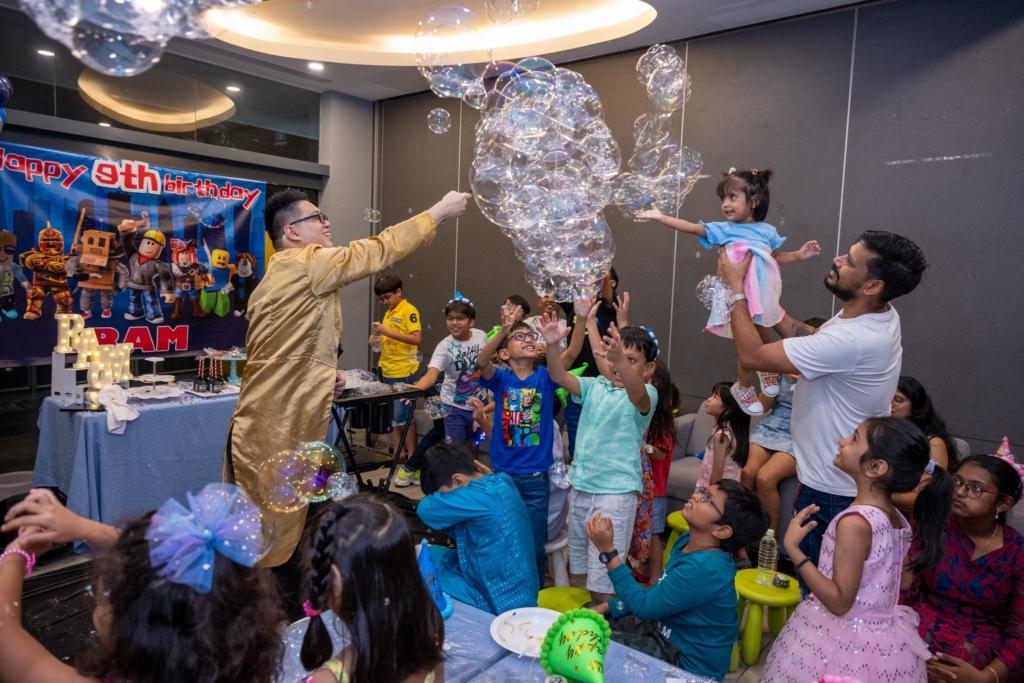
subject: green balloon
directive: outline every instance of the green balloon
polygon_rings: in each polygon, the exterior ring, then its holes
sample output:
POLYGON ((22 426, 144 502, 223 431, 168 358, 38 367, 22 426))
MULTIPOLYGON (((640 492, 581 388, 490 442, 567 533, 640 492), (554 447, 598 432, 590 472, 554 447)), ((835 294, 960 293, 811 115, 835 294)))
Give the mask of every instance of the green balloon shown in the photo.
POLYGON ((604 660, 610 641, 610 626, 603 616, 592 610, 586 609, 574 609, 561 615, 548 632, 542 645, 540 658, 547 675, 559 674, 579 683, 604 683, 604 660))

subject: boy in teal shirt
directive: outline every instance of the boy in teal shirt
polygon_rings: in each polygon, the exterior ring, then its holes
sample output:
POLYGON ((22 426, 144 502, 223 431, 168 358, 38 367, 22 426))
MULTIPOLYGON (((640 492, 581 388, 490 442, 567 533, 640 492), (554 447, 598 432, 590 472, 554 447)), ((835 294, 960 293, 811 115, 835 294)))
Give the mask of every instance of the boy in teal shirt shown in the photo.
POLYGON ((682 535, 670 550, 668 563, 659 582, 650 588, 641 588, 615 550, 614 531, 608 518, 596 516, 586 525, 588 536, 606 564, 618 597, 595 607, 598 612, 611 617, 612 639, 696 674, 720 680, 727 674, 739 624, 736 607, 735 568, 732 552, 755 541, 767 531, 771 520, 757 496, 737 481, 723 479, 707 489, 699 488, 681 510, 690 530, 682 535))

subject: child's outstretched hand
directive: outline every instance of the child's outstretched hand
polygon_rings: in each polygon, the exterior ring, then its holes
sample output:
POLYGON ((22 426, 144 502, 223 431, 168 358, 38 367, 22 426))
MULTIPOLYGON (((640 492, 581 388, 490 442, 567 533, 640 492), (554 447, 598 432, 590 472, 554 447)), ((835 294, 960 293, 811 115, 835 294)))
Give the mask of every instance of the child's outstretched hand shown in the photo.
POLYGON ((805 260, 820 255, 821 251, 819 243, 815 240, 812 240, 805 243, 798 251, 800 260, 805 260))
POLYGON ((502 332, 507 333, 511 326, 518 320, 518 316, 522 313, 522 308, 518 305, 514 307, 507 305, 503 305, 500 310, 500 316, 502 332))
POLYGON ((628 326, 629 300, 629 293, 625 292, 622 296, 617 296, 613 304, 616 311, 616 324, 620 327, 628 326))
POLYGON ((560 329, 558 317, 550 313, 545 312, 541 318, 540 327, 540 333, 546 345, 550 346, 553 344, 558 345, 562 339, 566 337, 571 331, 568 327, 560 329))
POLYGON ((596 513, 588 522, 586 526, 586 532, 589 539, 600 552, 605 553, 610 553, 614 548, 614 529, 610 517, 603 517, 600 513, 596 513))
POLYGON ((485 405, 478 397, 471 397, 467 399, 467 403, 471 406, 474 418, 475 421, 481 424, 488 420, 485 410, 485 405))
POLYGON ((591 295, 587 296, 579 297, 574 300, 574 313, 579 317, 583 319, 588 318, 592 311, 596 309, 596 295, 591 295))
POLYGON ((811 530, 817 526, 817 521, 812 521, 808 522, 809 517, 819 510, 819 506, 813 504, 804 508, 798 513, 792 517, 785 535, 784 545, 790 557, 798 552, 800 543, 807 535, 811 530))
POLYGON ((636 213, 636 218, 638 221, 659 220, 663 215, 657 207, 656 203, 652 203, 651 208, 647 210, 641 210, 636 213))
MULTIPOLYGON (((613 364, 623 361, 625 361, 624 348, 616 325, 613 323, 609 325, 608 332, 604 337, 603 342, 603 357, 613 364)), ((597 350, 593 351, 597 356, 597 350)))

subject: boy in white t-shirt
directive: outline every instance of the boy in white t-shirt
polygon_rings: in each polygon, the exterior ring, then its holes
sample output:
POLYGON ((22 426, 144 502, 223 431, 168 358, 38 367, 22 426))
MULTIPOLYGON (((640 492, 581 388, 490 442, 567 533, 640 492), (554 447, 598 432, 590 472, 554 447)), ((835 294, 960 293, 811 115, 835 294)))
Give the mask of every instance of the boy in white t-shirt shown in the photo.
MULTIPOLYGON (((731 323, 740 363, 757 370, 801 375, 794 390, 791 426, 800 487, 795 509, 818 506, 810 519, 817 523, 801 544, 801 549, 817 564, 822 537, 832 519, 851 504, 857 490, 852 480, 832 465, 840 439, 851 435, 866 418, 888 415, 901 370, 902 354, 900 317, 888 302, 915 289, 928 265, 921 249, 912 241, 889 232, 866 231, 846 254, 835 258, 824 286, 843 303, 842 311, 817 331, 787 316, 774 328, 785 340, 764 345, 757 334, 741 294, 733 295, 731 323)), ((747 263, 733 264, 722 256, 719 261, 719 274, 734 292, 741 292, 747 263)))

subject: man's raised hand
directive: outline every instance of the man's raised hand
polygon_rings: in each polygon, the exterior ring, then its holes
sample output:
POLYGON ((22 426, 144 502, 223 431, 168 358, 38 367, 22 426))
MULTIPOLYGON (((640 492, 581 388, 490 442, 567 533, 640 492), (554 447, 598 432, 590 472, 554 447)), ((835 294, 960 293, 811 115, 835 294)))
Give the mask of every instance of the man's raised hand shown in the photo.
POLYGON ((466 211, 468 200, 472 195, 468 193, 454 191, 450 191, 438 202, 432 207, 429 211, 436 226, 438 226, 446 220, 450 218, 456 218, 462 215, 466 211))

